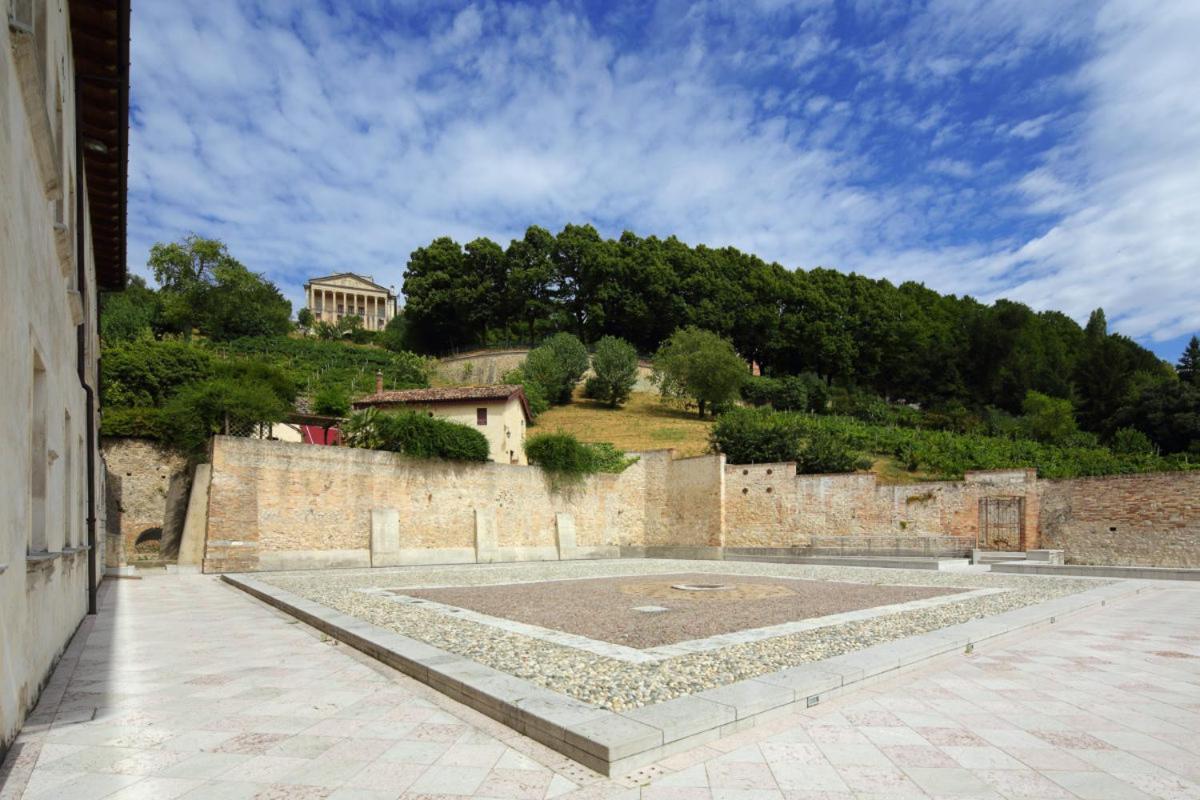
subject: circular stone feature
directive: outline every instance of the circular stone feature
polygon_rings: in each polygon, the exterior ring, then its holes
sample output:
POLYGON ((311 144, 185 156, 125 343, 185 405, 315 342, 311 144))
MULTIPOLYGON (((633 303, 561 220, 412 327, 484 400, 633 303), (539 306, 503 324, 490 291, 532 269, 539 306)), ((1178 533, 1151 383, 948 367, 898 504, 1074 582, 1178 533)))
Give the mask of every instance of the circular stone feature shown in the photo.
POLYGON ((716 591, 725 590, 733 588, 730 584, 675 584, 670 587, 675 590, 686 591, 716 591))

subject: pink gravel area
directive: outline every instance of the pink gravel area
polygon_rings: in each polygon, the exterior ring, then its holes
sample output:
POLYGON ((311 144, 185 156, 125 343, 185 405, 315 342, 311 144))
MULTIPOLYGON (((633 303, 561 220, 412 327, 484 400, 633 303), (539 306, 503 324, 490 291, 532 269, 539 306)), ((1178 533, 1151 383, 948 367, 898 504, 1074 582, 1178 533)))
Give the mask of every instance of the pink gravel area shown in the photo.
POLYGON ((959 589, 786 579, 705 573, 701 574, 651 575, 467 587, 393 589, 394 593, 420 598, 493 616, 641 649, 800 620, 963 592, 959 589), (726 584, 730 589, 707 592, 690 592, 671 589, 673 584, 726 584), (650 613, 634 609, 651 605, 668 610, 650 613))

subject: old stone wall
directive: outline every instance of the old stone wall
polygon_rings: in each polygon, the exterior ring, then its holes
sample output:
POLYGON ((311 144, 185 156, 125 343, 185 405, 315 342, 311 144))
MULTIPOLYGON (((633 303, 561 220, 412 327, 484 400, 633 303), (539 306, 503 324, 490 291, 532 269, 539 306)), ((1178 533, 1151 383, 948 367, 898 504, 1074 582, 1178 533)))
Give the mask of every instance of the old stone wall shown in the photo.
MULTIPOLYGON (((627 548, 630 554, 669 555, 671 548, 704 557, 720 557, 722 548, 832 547, 936 554, 975 547, 981 538, 981 503, 1000 501, 1012 508, 1011 529, 987 542, 994 549, 1062 548, 1072 562, 1176 566, 1200 564, 1200 473, 1136 476, 1068 481, 1039 481, 1031 470, 969 472, 963 480, 880 486, 872 474, 796 475, 794 464, 726 465, 721 455, 674 460, 670 451, 647 452, 624 473, 595 475, 579 482, 557 483, 537 467, 416 461, 391 453, 220 437, 214 443, 205 562, 208 571, 610 557, 627 548)), ((136 455, 151 464, 156 455, 129 447, 112 464, 125 464, 136 455)), ((138 501, 161 514, 162 495, 138 501)))
POLYGON ((573 547, 590 554, 616 554, 619 546, 640 542, 647 527, 647 478, 665 475, 670 451, 645 454, 621 475, 596 475, 578 483, 556 484, 540 469, 515 465, 413 461, 392 453, 220 437, 215 438, 209 500, 206 570, 371 565, 372 515, 393 511, 399 522, 399 564, 426 561, 476 561, 477 550, 497 550, 497 560, 558 558, 559 528, 564 514, 572 526, 573 547))
POLYGON ((190 489, 190 469, 185 457, 150 440, 130 438, 107 438, 102 441, 102 450, 107 467, 108 523, 105 562, 106 566, 115 567, 163 557, 170 559, 176 555, 190 489), (139 553, 139 539, 144 543, 139 553))
POLYGON ((724 455, 710 455, 670 461, 666 476, 666 524, 652 534, 648 531, 645 540, 646 546, 719 547, 725 544, 724 477, 724 455))
POLYGON ((1040 481, 1042 547, 1064 549, 1067 563, 1177 567, 1200 567, 1200 471, 1040 481))
POLYGON ((961 482, 933 482, 903 485, 880 485, 873 474, 796 475, 794 463, 725 466, 725 545, 732 547, 804 547, 813 544, 814 537, 919 536, 959 537, 974 542, 979 531, 979 500, 984 497, 1023 497, 1027 546, 1035 546, 1037 507, 1036 476, 1025 470, 971 473, 961 482))

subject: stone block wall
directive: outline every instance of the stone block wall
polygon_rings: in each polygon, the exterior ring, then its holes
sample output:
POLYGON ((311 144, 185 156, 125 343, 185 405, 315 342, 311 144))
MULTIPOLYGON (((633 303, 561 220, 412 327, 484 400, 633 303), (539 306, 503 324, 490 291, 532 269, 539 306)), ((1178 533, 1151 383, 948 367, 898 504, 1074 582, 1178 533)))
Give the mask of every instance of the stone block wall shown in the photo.
POLYGON ((1036 546, 1038 500, 1034 473, 1024 470, 968 473, 964 481, 919 483, 903 485, 880 485, 873 474, 796 475, 793 463, 734 465, 725 467, 725 545, 732 547, 805 547, 813 544, 813 537, 920 536, 959 537, 974 543, 979 531, 979 499, 986 497, 1024 497, 1026 547, 1036 546))
POLYGON ((1064 550, 1067 563, 1175 567, 1200 567, 1200 471, 1040 481, 1041 507, 1040 525, 1043 547, 1064 550))
POLYGON ((416 461, 391 453, 222 437, 214 439, 205 560, 206 571, 243 571, 316 567, 616 557, 625 548, 630 554, 720 556, 723 548, 787 548, 830 545, 869 549, 972 548, 980 535, 980 502, 987 498, 1021 499, 1024 517, 1022 549, 1063 548, 1071 562, 1200 567, 1200 472, 1061 481, 1039 481, 1030 469, 968 473, 964 480, 881 486, 872 474, 796 475, 794 464, 726 465, 721 455, 672 460, 670 450, 641 453, 638 462, 619 475, 598 474, 578 483, 557 485, 537 467, 416 461))
POLYGON ((670 451, 643 454, 638 462, 619 475, 596 475, 578 484, 554 485, 541 469, 515 465, 412 461, 393 453, 221 437, 214 439, 205 570, 216 571, 371 565, 372 511, 395 510, 399 528, 399 563, 475 561, 479 548, 489 551, 488 561, 558 558, 558 515, 570 515, 576 549, 586 554, 617 554, 619 546, 640 542, 647 527, 647 475, 664 476, 670 451))
POLYGON ((109 567, 120 567, 138 561, 137 544, 140 537, 158 539, 162 555, 172 559, 176 554, 190 488, 190 471, 186 458, 149 440, 130 438, 109 438, 102 441, 102 450, 107 469, 108 516, 105 564, 109 567))

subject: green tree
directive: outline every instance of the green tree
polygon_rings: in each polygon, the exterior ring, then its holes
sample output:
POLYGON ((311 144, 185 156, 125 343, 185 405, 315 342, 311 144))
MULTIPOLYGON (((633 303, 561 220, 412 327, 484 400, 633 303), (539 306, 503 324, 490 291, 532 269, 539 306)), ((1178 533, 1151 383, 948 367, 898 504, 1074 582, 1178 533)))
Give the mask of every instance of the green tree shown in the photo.
POLYGON ((586 349, 576 336, 566 333, 559 333, 548 338, 540 345, 529 352, 521 368, 524 379, 540 386, 546 398, 553 404, 565 404, 570 402, 574 388, 588 367, 588 357, 586 349))
POLYGON ((409 337, 412 344, 424 353, 439 353, 482 342, 487 325, 490 291, 488 282, 472 273, 472 264, 478 264, 478 258, 469 258, 460 245, 448 236, 435 239, 428 247, 419 248, 411 254, 404 276, 403 290, 406 297, 405 315, 409 328, 409 337))
POLYGON ((538 383, 526 377, 523 365, 505 373, 502 379, 505 384, 518 385, 523 388, 530 410, 531 417, 535 419, 551 407, 544 388, 538 383))
POLYGON ((1077 427, 1071 402, 1066 399, 1054 398, 1036 391, 1028 391, 1022 407, 1023 415, 1023 426, 1029 438, 1048 443, 1064 443, 1076 432, 1077 427))
POLYGON ((390 351, 399 352, 407 350, 407 323, 405 317, 401 314, 397 314, 390 319, 384 329, 376 336, 376 343, 390 351))
POLYGON ((1143 432, 1165 453, 1200 452, 1200 385, 1182 381, 1171 381, 1152 385, 1142 390, 1139 396, 1119 412, 1118 419, 1122 425, 1133 427, 1143 432))
POLYGON ((135 340, 120 342, 106 347, 101 362, 101 401, 103 406, 148 407, 161 405, 186 384, 211 377, 214 370, 213 360, 208 352, 193 344, 173 340, 158 341, 146 337, 135 340))
POLYGON ((314 317, 310 309, 306 307, 299 309, 297 316, 297 324, 299 328, 306 332, 312 328, 314 321, 314 317))
POLYGON ((182 241, 152 246, 148 264, 160 286, 161 318, 165 328, 190 337, 194 328, 217 340, 259 335, 282 335, 290 330, 291 305, 271 282, 249 270, 232 257, 223 242, 191 234, 182 241))
POLYGON ((131 276, 125 289, 120 292, 105 292, 100 294, 100 335, 105 345, 151 336, 160 323, 161 305, 157 293, 139 276, 131 276))
POLYGON ((1177 365, 1177 372, 1182 381, 1193 384, 1200 385, 1200 338, 1192 336, 1177 365))
POLYGON ((345 417, 349 415, 351 406, 348 394, 341 388, 337 386, 327 386, 320 389, 313 397, 311 408, 314 414, 337 417, 345 417))
POLYGON ((749 377, 747 366, 728 341, 711 332, 690 326, 676 331, 654 356, 654 379, 663 397, 690 398, 697 403, 699 416, 703 417, 707 408, 724 406, 737 399, 742 385, 749 377))
POLYGON ((627 400, 637 380, 638 357, 635 348, 623 339, 606 335, 597 342, 592 360, 593 378, 589 380, 589 385, 594 385, 595 397, 607 403, 612 407, 616 407, 627 400))

